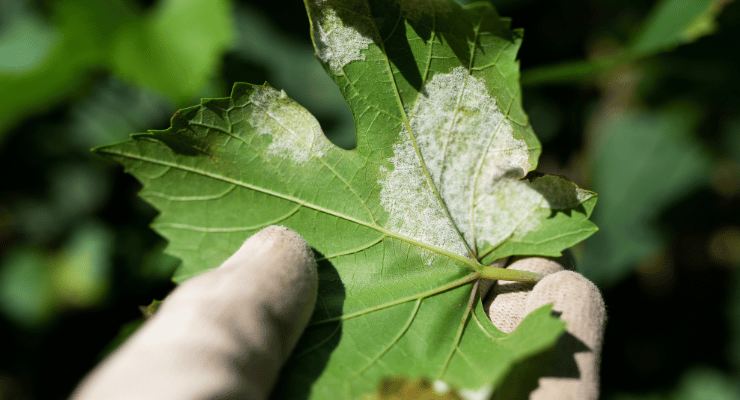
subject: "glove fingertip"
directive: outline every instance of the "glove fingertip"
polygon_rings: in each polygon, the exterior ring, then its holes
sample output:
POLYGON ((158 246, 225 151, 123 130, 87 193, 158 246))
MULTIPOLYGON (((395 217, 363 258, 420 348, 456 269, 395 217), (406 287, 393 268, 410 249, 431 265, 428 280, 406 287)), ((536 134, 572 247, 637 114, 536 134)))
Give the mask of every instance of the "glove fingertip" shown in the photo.
POLYGON ((530 312, 546 304, 553 304, 555 311, 561 313, 561 317, 567 322, 574 320, 583 321, 588 321, 602 329, 606 318, 606 312, 604 300, 597 286, 579 273, 565 270, 546 276, 535 285, 527 300, 526 312, 530 312))
POLYGON ((284 257, 289 258, 288 264, 297 265, 304 267, 310 276, 317 276, 317 265, 311 248, 302 236, 296 232, 286 227, 278 225, 271 225, 259 231, 247 239, 237 251, 228 259, 222 264, 221 268, 232 268, 237 265, 246 260, 257 258, 269 254, 280 254, 284 257))
MULTIPOLYGON (((507 333, 512 332, 519 324, 528 312, 525 308, 532 285, 528 283, 501 281, 497 281, 493 287, 485 304, 485 308, 493 324, 500 330, 507 333)), ((545 275, 554 273, 563 270, 562 266, 556 262, 549 259, 536 257, 531 257, 517 260, 507 268, 537 273, 545 275)))

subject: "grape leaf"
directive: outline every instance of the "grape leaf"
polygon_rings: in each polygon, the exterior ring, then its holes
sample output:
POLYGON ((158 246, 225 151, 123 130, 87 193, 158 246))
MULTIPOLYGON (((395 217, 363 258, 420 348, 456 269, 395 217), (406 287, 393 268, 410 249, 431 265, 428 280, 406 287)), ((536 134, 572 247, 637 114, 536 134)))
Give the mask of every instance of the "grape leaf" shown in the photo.
POLYGON ((170 241, 168 251, 184 261, 176 276, 179 281, 220 264, 251 234, 269 224, 282 224, 300 232, 315 249, 320 261, 320 291, 315 313, 276 389, 278 398, 354 398, 372 392, 383 377, 439 379, 459 388, 478 388, 495 383, 512 363, 550 347, 564 330, 547 306, 529 315, 514 333, 506 335, 491 325, 478 300, 480 279, 533 280, 533 275, 490 265, 511 255, 555 255, 596 231, 588 219, 596 200, 595 194, 557 176, 524 177, 535 168, 540 148, 521 106, 516 54, 522 36, 486 2, 462 6, 450 0, 311 0, 306 2, 317 56, 338 85, 355 118, 357 148, 345 151, 327 140, 315 118, 286 94, 267 85, 236 84, 229 98, 209 99, 176 113, 169 129, 134 135, 130 141, 98 149, 123 165, 145 185, 141 195, 162 212, 152 226, 170 241))

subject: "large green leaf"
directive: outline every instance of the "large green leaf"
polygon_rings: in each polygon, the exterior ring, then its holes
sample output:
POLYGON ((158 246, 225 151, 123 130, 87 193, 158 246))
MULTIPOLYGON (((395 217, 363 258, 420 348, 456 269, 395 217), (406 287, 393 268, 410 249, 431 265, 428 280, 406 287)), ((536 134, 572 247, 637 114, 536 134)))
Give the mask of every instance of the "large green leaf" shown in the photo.
POLYGON ((130 141, 98 150, 125 165, 144 185, 142 196, 162 212, 153 227, 170 241, 168 251, 184 260, 176 278, 182 280, 220 264, 251 234, 269 224, 283 224, 301 233, 316 250, 321 261, 319 298, 315 314, 277 388, 278 396, 324 398, 357 397, 373 390, 383 377, 398 376, 444 380, 456 387, 473 388, 494 384, 512 363, 551 346, 564 329, 546 307, 531 314, 514 333, 506 335, 492 326, 479 303, 479 279, 533 280, 535 275, 489 265, 512 255, 559 255, 562 250, 592 234, 596 228, 588 221, 596 196, 555 175, 524 178, 536 165, 540 148, 521 106, 516 53, 522 36, 486 2, 462 7, 452 1, 314 0, 307 2, 317 56, 339 86, 356 120, 357 148, 345 151, 327 140, 315 118, 283 92, 266 85, 236 84, 230 98, 204 100, 200 105, 177 112, 169 129, 136 135, 130 141))

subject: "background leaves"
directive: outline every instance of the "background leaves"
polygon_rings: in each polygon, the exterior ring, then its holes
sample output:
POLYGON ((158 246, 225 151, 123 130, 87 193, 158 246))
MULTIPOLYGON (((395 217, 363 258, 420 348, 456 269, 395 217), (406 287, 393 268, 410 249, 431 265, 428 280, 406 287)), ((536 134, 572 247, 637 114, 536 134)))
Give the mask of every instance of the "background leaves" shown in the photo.
POLYGON ((699 0, 695 1, 675 0, 661 0, 655 4, 653 9, 628 44, 616 50, 612 49, 608 54, 598 55, 586 61, 559 62, 554 65, 536 67, 524 72, 521 83, 529 85, 554 84, 568 82, 586 82, 599 74, 626 63, 638 61, 693 41, 714 31, 715 27, 715 19, 727 2, 726 0, 699 0))
POLYGON ((682 197, 702 184, 706 184, 710 173, 708 156, 699 143, 692 136, 692 131, 696 128, 698 116, 691 108, 676 106, 664 110, 648 111, 627 111, 611 116, 595 129, 591 169, 593 186, 602 193, 605 200, 599 204, 594 218, 602 232, 587 245, 579 269, 596 283, 605 284, 613 283, 629 273, 631 266, 660 249, 671 236, 669 232, 661 232, 655 227, 660 211, 669 206, 674 199, 682 197))
POLYGON ((225 0, 166 0, 147 10, 143 10, 136 3, 120 0, 102 2, 94 0, 63 0, 52 2, 45 13, 33 7, 31 2, 19 0, 16 4, 2 6, 9 15, 0 39, 0 86, 4 89, 0 93, 0 135, 23 118, 46 109, 88 84, 90 74, 108 69, 125 81, 157 91, 177 102, 182 102, 202 93, 220 62, 221 56, 233 40, 233 28, 229 2, 225 0))
MULTIPOLYGON (((610 152, 596 138, 622 113, 652 121, 677 118, 676 103, 695 118, 695 125, 685 131, 696 153, 706 155, 709 172, 696 182, 687 182, 662 203, 640 229, 649 229, 659 240, 653 250, 620 268, 617 278, 601 281, 610 314, 603 365, 603 398, 681 398, 697 388, 716 394, 715 386, 735 397, 740 331, 738 307, 738 194, 740 190, 740 135, 737 110, 740 106, 740 55, 733 51, 740 36, 740 6, 728 1, 716 16, 714 32, 657 55, 630 61, 563 84, 530 86, 524 93, 525 107, 546 151, 540 169, 565 175, 587 187, 607 188, 594 180, 595 151, 610 152)), ((13 255, 30 247, 40 261, 57 265, 55 258, 90 220, 104 226, 113 237, 107 293, 96 306, 58 306, 43 323, 29 327, 16 323, 5 309, 0 317, 0 398, 62 398, 118 334, 123 324, 139 317, 138 307, 166 294, 172 261, 159 259, 162 244, 146 226, 155 214, 136 198, 137 185, 108 164, 88 154, 87 148, 154 126, 165 127, 176 103, 192 104, 190 99, 178 100, 112 75, 108 66, 90 68, 81 78, 58 78, 52 63, 42 62, 60 42, 62 14, 53 3, 72 10, 79 9, 71 1, 41 2, 0 0, 0 48, 6 48, 10 24, 22 14, 33 14, 30 31, 42 26, 39 33, 22 36, 35 46, 15 43, 17 57, 0 56, 0 125, 6 127, 0 154, 0 264, 5 271, 13 255), (65 209, 56 203, 79 203, 57 200, 51 182, 58 179, 60 188, 71 182, 83 183, 92 200, 80 201, 74 218, 30 219, 18 210, 29 207, 42 210, 65 209), (39 68, 45 68, 26 93, 13 89, 14 81, 6 80, 8 66, 18 69, 39 68), (96 178, 57 178, 66 167, 80 167, 96 178), (116 100, 123 97, 130 106, 124 114, 116 100)), ((208 83, 192 96, 224 96, 233 81, 271 82, 289 92, 318 117, 331 134, 347 119, 348 111, 328 105, 340 98, 336 87, 292 71, 286 64, 316 65, 307 42, 305 16, 299 3, 234 2, 229 10, 236 32, 215 63, 208 83), (280 31, 280 40, 249 40, 249 36, 269 38, 280 31), (245 45, 263 46, 261 53, 245 45)), ((658 2, 593 0, 547 2, 496 0, 497 9, 526 31, 520 59, 524 71, 574 60, 593 59, 617 53, 636 38, 657 7, 658 2)), ((135 15, 149 15, 157 1, 125 1, 125 9, 137 10, 135 15)), ((85 50, 79 56, 68 52, 69 63, 79 66, 78 58, 101 59, 100 51, 85 50)), ((592 241, 601 240, 604 229, 573 254, 581 266, 592 241)), ((96 37, 107 37, 108 28, 77 22, 78 29, 92 25, 96 37)), ((90 38, 72 33, 65 36, 82 48, 90 38)), ((66 72, 66 58, 58 57, 59 69, 66 72)), ((55 211, 34 211, 39 215, 62 215, 55 211)), ((619 147, 629 155, 638 145, 619 147)), ((606 248, 618 249, 621 243, 609 243, 606 248)), ((602 195, 601 205, 614 201, 602 195)))

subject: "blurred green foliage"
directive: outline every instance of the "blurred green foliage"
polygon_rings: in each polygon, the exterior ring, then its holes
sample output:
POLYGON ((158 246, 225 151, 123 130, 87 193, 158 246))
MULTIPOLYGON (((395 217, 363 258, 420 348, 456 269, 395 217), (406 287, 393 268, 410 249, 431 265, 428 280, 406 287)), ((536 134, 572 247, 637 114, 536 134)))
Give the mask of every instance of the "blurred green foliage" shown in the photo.
POLYGON ((630 46, 631 51, 643 55, 649 55, 668 50, 678 45, 688 43, 714 31, 716 27, 715 18, 727 2, 722 0, 699 0, 695 1, 673 0, 662 0, 655 7, 630 46))
POLYGON ((220 57, 233 40, 233 30, 230 4, 229 0, 165 0, 156 4, 153 9, 122 27, 113 40, 110 57, 110 65, 115 74, 130 82, 159 91, 174 100, 187 100, 193 96, 202 92, 208 80, 212 78, 216 66, 220 64, 220 57))
POLYGON ((63 100, 89 81, 91 72, 108 69, 125 81, 157 91, 175 101, 183 102, 202 92, 220 61, 220 57, 233 40, 233 25, 228 0, 165 0, 146 12, 133 2, 122 0, 101 1, 95 0, 62 0, 51 2, 47 9, 48 18, 43 18, 30 1, 19 0, 0 7, 0 12, 6 14, 5 26, 0 33, 0 63, 0 134, 23 118, 63 100))
POLYGON ((714 370, 703 368, 697 368, 689 371, 681 378, 675 388, 664 393, 655 393, 635 395, 630 395, 624 394, 615 396, 613 400, 706 400, 710 399, 715 400, 736 400, 740 395, 737 383, 733 378, 722 374, 714 370))
POLYGON ((594 190, 600 194, 600 204, 593 218, 602 232, 590 241, 581 260, 581 271, 598 284, 610 284, 630 273, 634 265, 664 245, 668 237, 654 226, 660 213, 674 201, 707 181, 709 176, 709 158, 702 150, 701 145, 692 135, 699 119, 696 110, 679 106, 657 110, 626 110, 610 117, 594 130, 594 145, 591 154, 591 179, 594 190))
MULTIPOLYGON (((177 261, 161 254, 162 242, 147 227, 155 213, 135 196, 139 186, 119 170, 89 153, 89 147, 110 143, 147 128, 164 127, 176 107, 196 102, 199 96, 224 96, 234 81, 267 82, 285 90, 317 116, 330 137, 345 148, 354 146, 352 118, 339 93, 314 59, 307 36, 308 26, 300 3, 214 0, 60 0, 54 1, 0 0, 0 265, 0 399, 63 398, 84 373, 139 325, 143 317, 138 307, 164 297, 172 287, 169 278, 177 261)), ((603 397, 607 399, 740 399, 740 182, 740 52, 733 51, 740 36, 740 3, 720 0, 573 0, 569 1, 495 0, 494 5, 527 32, 521 54, 526 109, 545 147, 542 170, 562 174, 601 193, 594 216, 602 231, 573 252, 580 271, 601 285, 610 315, 603 364, 603 397)))
POLYGON ((522 83, 526 85, 536 85, 556 83, 585 81, 597 74, 625 63, 637 61, 671 49, 682 44, 688 43, 713 32, 716 26, 715 19, 723 7, 727 4, 727 0, 662 0, 657 3, 632 40, 621 48, 609 54, 598 55, 592 59, 558 63, 554 65, 542 66, 527 70, 522 75, 522 83))
POLYGON ((60 250, 46 255, 31 248, 15 248, 4 260, 4 265, 0 267, 0 309, 13 320, 26 327, 35 327, 49 319, 53 314, 65 307, 90 307, 101 301, 107 293, 110 273, 110 248, 112 244, 110 234, 100 226, 91 225, 80 227, 60 250))

